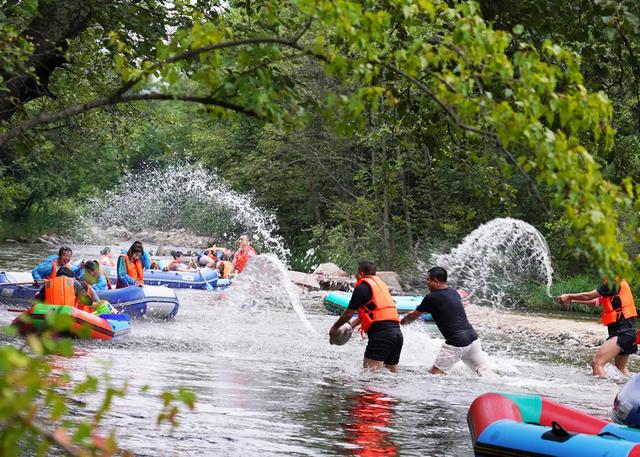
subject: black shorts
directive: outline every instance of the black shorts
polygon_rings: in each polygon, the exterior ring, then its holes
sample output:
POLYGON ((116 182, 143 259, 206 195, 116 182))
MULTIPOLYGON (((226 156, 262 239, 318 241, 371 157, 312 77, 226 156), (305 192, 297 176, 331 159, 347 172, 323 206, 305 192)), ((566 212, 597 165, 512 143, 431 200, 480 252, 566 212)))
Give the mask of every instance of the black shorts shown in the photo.
POLYGON ((392 327, 388 327, 368 333, 368 343, 365 352, 364 357, 371 360, 382 361, 387 365, 398 365, 403 344, 403 337, 402 332, 399 326, 392 327))
POLYGON ((617 337, 617 344, 621 351, 619 355, 629 355, 634 354, 638 351, 638 347, 636 343, 636 319, 627 319, 629 320, 624 320, 612 325, 608 326, 609 334, 607 340, 612 338, 617 337))

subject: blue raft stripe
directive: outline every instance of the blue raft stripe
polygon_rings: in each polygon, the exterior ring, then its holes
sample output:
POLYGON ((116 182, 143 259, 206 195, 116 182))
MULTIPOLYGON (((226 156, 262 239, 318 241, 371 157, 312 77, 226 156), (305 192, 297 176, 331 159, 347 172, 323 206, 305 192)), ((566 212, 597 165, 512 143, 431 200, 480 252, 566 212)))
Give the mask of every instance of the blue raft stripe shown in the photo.
POLYGON ((542 456, 571 457, 577 456, 584 457, 627 457, 631 451, 638 443, 607 436, 580 434, 573 434, 561 441, 546 439, 544 435, 551 431, 551 427, 519 422, 508 419, 503 419, 494 422, 482 431, 476 442, 474 449, 477 456, 542 456))

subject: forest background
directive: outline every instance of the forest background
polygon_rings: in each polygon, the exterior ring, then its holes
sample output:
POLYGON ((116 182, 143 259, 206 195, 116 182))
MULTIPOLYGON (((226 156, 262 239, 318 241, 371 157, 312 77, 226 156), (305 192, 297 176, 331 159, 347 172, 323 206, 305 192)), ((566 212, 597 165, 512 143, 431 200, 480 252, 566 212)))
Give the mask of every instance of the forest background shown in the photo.
MULTIPOLYGON (((635 228, 624 234, 621 227, 635 227, 635 184, 640 173, 639 146, 640 109, 639 8, 635 1, 596 1, 365 2, 273 2, 231 1, 225 14, 216 2, 31 1, 0 2, 2 68, 0 166, 0 231, 3 238, 34 239, 44 234, 73 232, 89 199, 114 187, 127 171, 177 164, 199 164, 222 178, 235 190, 252 193, 257 204, 276 213, 281 233, 292 251, 292 267, 310 247, 319 246, 317 261, 331 257, 348 270, 360 258, 374 259, 382 269, 403 270, 435 249, 445 250, 481 224, 497 217, 515 217, 535 225, 548 240, 557 274, 562 277, 608 270, 613 263, 621 272, 631 270, 637 251, 635 228), (537 151, 536 135, 550 134, 566 134, 567 151, 579 143, 588 159, 553 165, 564 152, 537 151), (114 97, 97 108, 42 118, 101 97, 114 97), (229 42, 235 45, 173 61, 179 52, 229 42), (296 36, 295 43, 243 43, 242 39, 296 36), (553 106, 553 97, 581 93, 581 100, 553 106), (438 47, 465 49, 466 56, 437 54, 438 47), (501 58, 513 65, 513 74, 500 76, 501 58), (423 49, 428 62, 413 62, 415 49, 423 49), (622 198, 603 184, 606 180, 621 187, 622 198), (514 118, 531 105, 534 117, 514 118), (533 90, 535 99, 518 90, 525 86, 533 90), (115 99, 133 95, 129 104, 115 99), (525 131, 537 122, 538 132, 525 131), (381 6, 388 14, 376 17, 381 6)), ((184 228, 210 236, 217 227, 201 217, 183 221, 184 228)))

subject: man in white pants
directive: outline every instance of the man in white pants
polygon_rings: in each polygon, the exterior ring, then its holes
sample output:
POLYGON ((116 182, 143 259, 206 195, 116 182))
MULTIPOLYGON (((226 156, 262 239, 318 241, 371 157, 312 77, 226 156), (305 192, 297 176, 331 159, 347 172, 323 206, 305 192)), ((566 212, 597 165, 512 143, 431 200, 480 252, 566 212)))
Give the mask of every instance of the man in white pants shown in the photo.
POLYGON ((441 267, 433 267, 428 271, 427 282, 430 292, 424 298, 416 310, 409 313, 401 320, 401 325, 409 324, 418 318, 422 313, 430 313, 434 321, 446 340, 429 372, 433 374, 448 374, 455 364, 461 360, 478 375, 486 374, 489 370, 488 357, 481 347, 480 341, 476 332, 469 322, 459 293, 454 289, 447 287, 447 271, 441 267))

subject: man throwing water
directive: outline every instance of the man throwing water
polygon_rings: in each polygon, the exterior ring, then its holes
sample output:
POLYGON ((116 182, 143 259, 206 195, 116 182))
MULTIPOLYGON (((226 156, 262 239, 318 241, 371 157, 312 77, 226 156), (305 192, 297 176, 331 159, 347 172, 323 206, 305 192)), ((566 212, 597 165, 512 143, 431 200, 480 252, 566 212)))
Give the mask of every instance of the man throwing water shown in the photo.
POLYGON ((358 264, 357 280, 353 294, 348 307, 334 324, 329 331, 330 336, 336 335, 342 325, 350 321, 351 317, 357 312, 358 318, 351 325, 355 327, 360 323, 362 327, 362 332, 368 333, 368 343, 365 351, 363 365, 365 369, 377 370, 383 366, 396 373, 403 344, 403 336, 399 324, 399 318, 396 306, 385 283, 376 274, 376 267, 374 263, 369 261, 363 261, 358 264))
POLYGON ((424 313, 430 313, 433 319, 445 340, 429 373, 434 374, 448 374, 455 364, 461 360, 478 375, 484 375, 488 370, 488 357, 481 347, 480 341, 476 332, 469 322, 464 307, 461 297, 457 290, 447 287, 447 271, 441 267, 433 267, 428 272, 426 281, 430 291, 415 310, 407 314, 401 321, 401 325, 408 325, 424 313))

